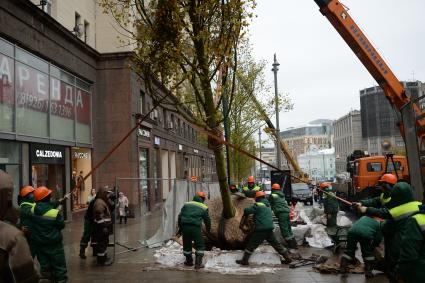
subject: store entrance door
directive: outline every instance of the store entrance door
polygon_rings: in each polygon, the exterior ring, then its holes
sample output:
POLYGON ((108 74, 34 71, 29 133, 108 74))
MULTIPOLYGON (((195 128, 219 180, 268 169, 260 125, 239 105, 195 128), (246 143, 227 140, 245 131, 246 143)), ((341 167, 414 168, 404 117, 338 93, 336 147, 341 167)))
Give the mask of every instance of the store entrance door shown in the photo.
MULTIPOLYGON (((51 190, 52 190, 52 200, 57 200, 63 197, 65 193, 65 153, 65 148, 61 146, 44 144, 30 144, 30 167, 31 185, 35 188, 41 186, 45 186, 51 190)), ((67 212, 66 207, 62 211, 67 212)))
POLYGON ((35 187, 44 186, 52 190, 52 199, 58 199, 63 197, 64 193, 63 189, 65 185, 65 165, 49 164, 32 164, 32 186, 35 187))

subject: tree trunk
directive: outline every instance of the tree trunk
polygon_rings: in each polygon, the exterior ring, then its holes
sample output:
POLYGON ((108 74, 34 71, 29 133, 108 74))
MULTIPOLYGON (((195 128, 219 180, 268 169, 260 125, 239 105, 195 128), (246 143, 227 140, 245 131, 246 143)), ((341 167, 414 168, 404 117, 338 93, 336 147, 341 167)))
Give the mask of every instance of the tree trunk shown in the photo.
POLYGON ((216 169, 220 187, 221 196, 223 204, 223 215, 225 219, 229 219, 235 216, 235 209, 233 203, 231 199, 231 195, 228 186, 226 172, 225 167, 225 162, 224 155, 222 146, 214 149, 214 153, 216 162, 216 169))

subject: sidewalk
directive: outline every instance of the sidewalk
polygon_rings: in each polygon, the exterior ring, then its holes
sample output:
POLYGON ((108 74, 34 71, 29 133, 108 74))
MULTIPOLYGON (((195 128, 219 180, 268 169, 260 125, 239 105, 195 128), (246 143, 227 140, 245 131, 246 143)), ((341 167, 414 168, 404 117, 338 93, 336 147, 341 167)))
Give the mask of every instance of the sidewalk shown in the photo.
MULTIPOLYGON (((86 250, 87 259, 83 260, 79 258, 79 243, 83 227, 82 221, 74 221, 67 224, 63 232, 69 277, 69 282, 120 282, 124 283, 141 282, 200 282, 204 283, 213 282, 276 282, 293 283, 316 282, 345 282, 350 283, 367 282, 362 275, 350 275, 347 279, 343 279, 339 276, 333 275, 324 275, 314 272, 310 266, 294 269, 285 268, 273 274, 247 275, 243 276, 231 275, 226 275, 201 271, 197 272, 190 270, 179 271, 162 269, 156 264, 153 255, 155 250, 143 248, 117 255, 114 265, 107 267, 100 267, 96 265, 96 259, 92 257, 90 248, 86 250)), ((118 242, 134 247, 139 245, 138 240, 148 238, 154 234, 161 221, 161 216, 157 213, 152 215, 136 219, 129 219, 127 225, 118 224, 118 242)), ((329 254, 329 251, 309 248, 301 248, 300 253, 310 256, 312 252, 324 254, 329 254)), ((378 275, 367 283, 382 283, 387 281, 383 275, 378 275)), ((126 249, 117 245, 117 253, 126 249)), ((108 248, 111 256, 112 256, 112 248, 108 248)))

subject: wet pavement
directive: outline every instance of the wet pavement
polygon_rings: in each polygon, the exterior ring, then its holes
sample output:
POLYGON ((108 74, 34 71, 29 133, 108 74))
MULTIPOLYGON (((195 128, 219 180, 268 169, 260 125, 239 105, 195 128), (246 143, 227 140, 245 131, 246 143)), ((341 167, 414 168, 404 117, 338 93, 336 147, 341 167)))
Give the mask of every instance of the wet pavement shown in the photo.
MULTIPOLYGON (((86 250, 87 260, 79 259, 79 243, 83 228, 83 222, 74 217, 73 221, 68 223, 63 231, 69 278, 69 282, 123 282, 127 283, 134 282, 200 282, 204 283, 211 282, 279 282, 290 283, 313 282, 345 282, 349 283, 358 282, 382 283, 387 281, 383 274, 377 274, 373 279, 365 280, 363 275, 350 274, 348 278, 342 278, 338 275, 325 275, 314 272, 310 266, 293 269, 285 268, 274 273, 264 273, 256 275, 231 275, 203 271, 183 270, 185 271, 165 269, 154 262, 154 249, 141 248, 136 251, 128 251, 123 247, 116 245, 116 253, 114 265, 107 267, 100 267, 96 265, 96 258, 92 257, 90 248, 86 250)), ((117 224, 117 237, 116 241, 130 247, 140 246, 139 240, 147 239, 154 234, 161 222, 161 214, 155 214, 129 220, 127 224, 117 224)), ((326 249, 303 248, 299 250, 302 255, 308 256, 313 253, 331 256, 331 252, 326 249)), ((109 255, 113 255, 113 248, 109 247, 109 255)), ((330 261, 337 261, 338 257, 332 257, 330 261)))

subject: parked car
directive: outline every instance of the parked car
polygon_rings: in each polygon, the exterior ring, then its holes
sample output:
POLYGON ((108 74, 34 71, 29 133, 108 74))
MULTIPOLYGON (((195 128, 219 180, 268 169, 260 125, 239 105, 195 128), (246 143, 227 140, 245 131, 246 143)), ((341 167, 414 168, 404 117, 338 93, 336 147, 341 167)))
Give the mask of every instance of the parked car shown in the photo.
POLYGON ((307 184, 303 183, 293 183, 292 186, 292 200, 295 202, 302 202, 305 204, 310 203, 308 204, 313 205, 313 194, 307 184))

